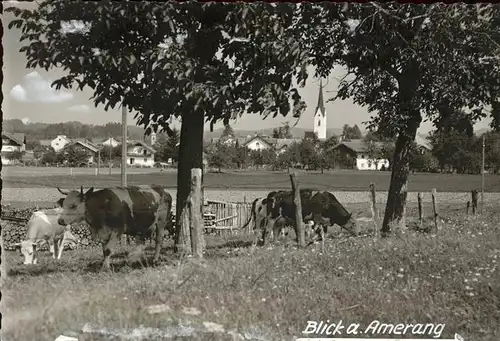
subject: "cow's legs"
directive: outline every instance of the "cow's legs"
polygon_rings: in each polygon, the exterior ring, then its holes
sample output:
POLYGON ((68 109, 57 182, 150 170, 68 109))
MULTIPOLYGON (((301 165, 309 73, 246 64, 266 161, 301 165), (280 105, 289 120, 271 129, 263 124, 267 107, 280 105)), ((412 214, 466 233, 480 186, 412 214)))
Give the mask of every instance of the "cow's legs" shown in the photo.
POLYGON ((264 237, 265 229, 267 225, 267 220, 265 219, 255 219, 255 226, 253 231, 254 235, 254 238, 251 249, 251 254, 253 254, 260 239, 264 237))
POLYGON ((156 237, 155 252, 153 260, 153 262, 158 262, 163 242, 165 231, 166 222, 161 221, 157 223, 156 237))
POLYGON ((55 238, 50 238, 45 240, 46 242, 49 246, 49 250, 51 254, 53 259, 56 259, 56 255, 58 252, 58 247, 57 242, 55 238))
POLYGON ((54 248, 54 253, 55 257, 54 258, 59 260, 61 257, 63 241, 64 237, 59 238, 55 237, 53 238, 54 248))
POLYGON ((103 244, 103 254, 104 258, 102 267, 103 269, 110 270, 110 259, 113 252, 113 248, 117 245, 116 244, 119 240, 119 233, 113 231, 109 233, 109 238, 103 244))
POLYGON ((282 231, 284 231, 286 222, 286 220, 282 218, 278 218, 280 219, 277 219, 274 225, 273 229, 270 229, 273 234, 272 237, 273 242, 275 242, 280 236, 282 231))
POLYGON ((129 252, 129 258, 132 260, 138 260, 142 258, 145 253, 146 243, 147 236, 135 236, 136 244, 135 242, 136 246, 130 254, 129 252))

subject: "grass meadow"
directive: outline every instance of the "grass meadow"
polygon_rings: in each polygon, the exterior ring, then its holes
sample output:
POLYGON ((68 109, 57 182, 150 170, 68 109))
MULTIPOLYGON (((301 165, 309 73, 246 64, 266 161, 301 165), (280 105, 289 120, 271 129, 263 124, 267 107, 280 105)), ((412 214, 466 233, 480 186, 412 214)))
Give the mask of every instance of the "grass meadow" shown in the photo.
MULTIPOLYGON (((150 333, 144 340, 287 340, 302 336, 309 320, 329 320, 335 324, 341 319, 344 325, 359 323, 361 332, 375 319, 385 323, 441 323, 446 325, 439 338, 451 338, 457 332, 467 340, 482 341, 496 341, 500 339, 500 210, 499 206, 490 204, 482 216, 466 216, 463 207, 453 207, 441 211, 442 219, 439 232, 434 235, 409 230, 384 239, 375 239, 371 236, 372 222, 363 222, 365 236, 353 238, 330 226, 323 253, 319 244, 298 250, 292 240, 284 240, 266 248, 258 248, 252 256, 249 251, 250 236, 245 234, 208 235, 206 252, 203 260, 181 259, 174 255, 171 244, 165 244, 160 266, 149 266, 153 251, 149 248, 146 261, 133 263, 126 258, 127 247, 121 246, 114 260, 112 273, 98 272, 103 255, 100 249, 65 251, 60 261, 54 261, 46 253, 38 265, 24 266, 19 253, 7 252, 8 276, 2 285, 2 340, 53 340, 61 334, 78 336, 78 340, 125 340, 126 336, 150 333)), ((415 224, 416 210, 412 205, 407 212, 408 227, 415 224)), ((360 337, 398 337, 390 335, 366 333, 360 337)), ((413 335, 413 339, 423 337, 431 338, 437 335, 413 335)), ((345 328, 343 334, 333 337, 346 337, 345 328)))
MULTIPOLYGON (((113 173, 109 175, 108 170, 103 168, 98 176, 94 176, 94 168, 75 168, 71 177, 69 168, 31 167, 5 167, 2 171, 3 187, 8 188, 24 188, 28 187, 37 188, 50 187, 73 188, 82 186, 87 187, 93 186, 99 188, 121 184, 120 169, 113 169, 113 173)), ((375 183, 378 191, 388 191, 390 178, 390 172, 342 170, 336 171, 327 171, 323 174, 318 171, 307 171, 297 170, 298 176, 302 186, 314 189, 320 189, 340 191, 365 191, 371 182, 375 183)), ((208 172, 204 177, 204 186, 208 189, 244 189, 248 190, 273 189, 290 189, 290 181, 287 171, 274 172, 270 171, 232 171, 228 170, 221 173, 208 172)), ((476 175, 415 173, 410 175, 409 180, 408 191, 412 192, 423 191, 428 192, 435 188, 442 192, 464 192, 481 188, 481 175, 476 175)), ((177 180, 177 174, 175 170, 168 170, 161 174, 159 169, 147 169, 133 168, 128 170, 127 180, 129 185, 159 184, 171 188, 176 188, 177 180)), ((500 175, 485 175, 485 192, 500 192, 500 175)))

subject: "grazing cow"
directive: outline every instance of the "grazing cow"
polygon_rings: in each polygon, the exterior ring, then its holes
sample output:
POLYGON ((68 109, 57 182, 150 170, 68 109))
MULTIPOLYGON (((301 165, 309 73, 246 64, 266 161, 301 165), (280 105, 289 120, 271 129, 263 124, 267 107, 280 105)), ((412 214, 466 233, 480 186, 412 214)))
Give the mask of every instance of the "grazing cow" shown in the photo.
POLYGON ((151 185, 143 188, 135 186, 107 188, 95 191, 93 187, 84 193, 82 186, 80 191, 74 191, 64 192, 58 188, 59 192, 66 195, 62 203, 63 211, 59 219, 59 224, 72 224, 84 220, 89 226, 93 239, 101 242, 103 246, 103 269, 110 269, 110 260, 115 244, 119 241, 122 234, 137 236, 144 252, 145 240, 152 237, 152 232, 156 232, 156 240, 154 262, 158 261, 163 240, 165 228, 171 230, 172 219, 171 215, 172 197, 163 186, 151 185))
POLYGON ((253 229, 255 236, 254 245, 256 244, 259 238, 259 232, 263 233, 262 234, 261 239, 264 240, 265 238, 266 229, 264 228, 267 223, 266 221, 267 217, 267 197, 259 198, 255 199, 252 203, 251 209, 250 216, 246 223, 241 227, 243 229, 247 227, 253 219, 254 224, 253 229))
MULTIPOLYGON (((312 220, 315 224, 309 224, 310 227, 314 226, 317 232, 323 236, 327 229, 328 225, 337 224, 354 235, 359 235, 359 230, 355 220, 352 216, 338 201, 333 194, 326 191, 317 191, 309 189, 301 189, 300 192, 303 221, 308 221, 312 220)), ((292 191, 270 192, 267 198, 268 223, 266 229, 274 230, 275 233, 281 229, 283 223, 288 222, 295 226, 295 206, 292 191)))
POLYGON ((59 215, 63 212, 62 208, 58 207, 59 208, 35 211, 30 218, 27 225, 26 239, 18 243, 12 245, 16 247, 20 247, 22 255, 24 256, 24 264, 38 264, 37 249, 41 243, 47 243, 53 258, 61 259, 63 249, 66 242, 75 239, 69 230, 69 226, 58 224, 59 215))

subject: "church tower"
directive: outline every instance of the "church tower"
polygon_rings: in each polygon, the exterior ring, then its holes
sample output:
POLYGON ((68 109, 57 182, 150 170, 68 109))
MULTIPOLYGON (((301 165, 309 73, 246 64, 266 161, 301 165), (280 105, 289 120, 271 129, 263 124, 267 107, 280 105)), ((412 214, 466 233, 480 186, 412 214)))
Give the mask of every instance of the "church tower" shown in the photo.
POLYGON ((322 82, 320 79, 320 86, 318 99, 318 103, 315 111, 313 132, 315 133, 320 140, 325 140, 326 138, 327 120, 323 97, 323 91, 322 82))

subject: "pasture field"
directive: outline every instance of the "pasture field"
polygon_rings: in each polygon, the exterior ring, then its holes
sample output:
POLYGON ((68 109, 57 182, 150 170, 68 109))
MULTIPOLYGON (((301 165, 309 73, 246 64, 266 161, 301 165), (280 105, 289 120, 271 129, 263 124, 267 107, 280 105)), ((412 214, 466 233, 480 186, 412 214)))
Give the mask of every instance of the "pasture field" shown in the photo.
MULTIPOLYGON (((116 173, 109 175, 106 169, 101 169, 100 176, 94 176, 92 168, 74 169, 74 175, 70 177, 68 168, 49 169, 30 167, 6 167, 2 173, 4 188, 31 188, 50 187, 73 188, 82 186, 87 187, 93 186, 99 188, 121 184, 119 169, 115 169, 116 173)), ((375 183, 378 191, 388 191, 390 178, 390 172, 342 170, 322 173, 318 171, 310 171, 297 171, 301 186, 316 189, 322 189, 334 191, 365 191, 371 182, 375 183)), ((204 184, 206 189, 243 189, 247 190, 280 189, 290 189, 289 174, 285 171, 280 172, 266 171, 224 171, 220 173, 207 173, 204 177, 204 184)), ((428 192, 435 188, 442 192, 464 192, 481 188, 481 176, 474 175, 415 173, 409 176, 408 192, 428 192)), ((176 188, 177 174, 175 170, 171 170, 160 173, 159 169, 130 169, 127 177, 129 185, 139 185, 154 184, 163 185, 169 188, 176 188)), ((485 192, 500 192, 500 175, 485 175, 485 192)))
MULTIPOLYGON (((487 206, 483 215, 466 217, 462 206, 440 211, 443 219, 438 235, 409 231, 378 240, 370 236, 373 222, 365 222, 362 227, 368 235, 352 238, 340 232, 338 227, 330 228, 323 253, 319 244, 298 251, 293 241, 283 241, 266 248, 258 248, 252 256, 249 252, 249 235, 206 236, 207 249, 203 260, 179 259, 174 255, 170 244, 164 246, 161 265, 149 266, 148 261, 132 263, 125 257, 128 247, 122 246, 113 261, 114 272, 98 272, 102 257, 101 249, 66 251, 58 263, 45 254, 38 265, 28 266, 20 265, 21 255, 10 251, 6 254, 9 277, 5 279, 2 288, 3 319, 2 326, 3 340, 53 340, 61 334, 78 336, 80 341, 125 339, 125 335, 156 332, 156 336, 144 340, 289 340, 302 336, 309 320, 339 322, 346 326, 357 322, 363 332, 374 319, 384 323, 445 324, 441 334, 405 335, 414 338, 452 338, 456 332, 469 341, 496 341, 500 339, 500 234, 498 228, 500 209, 497 204, 487 206), (115 337, 91 334, 91 330, 111 333, 112 328, 115 337), (156 305, 163 305, 161 309, 149 310, 156 305)), ((409 227, 414 225, 415 209, 413 205, 407 211, 409 227)), ((374 334, 367 331, 361 337, 395 337, 399 335, 374 334)), ((153 251, 149 248, 146 260, 151 260, 153 251)), ((341 334, 332 337, 347 337, 345 328, 341 334)))

